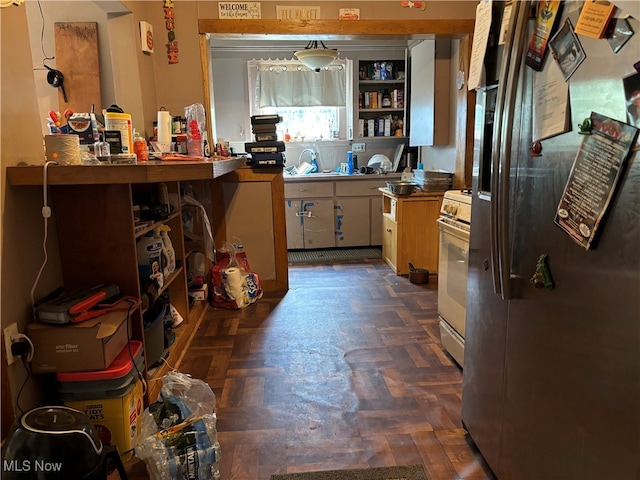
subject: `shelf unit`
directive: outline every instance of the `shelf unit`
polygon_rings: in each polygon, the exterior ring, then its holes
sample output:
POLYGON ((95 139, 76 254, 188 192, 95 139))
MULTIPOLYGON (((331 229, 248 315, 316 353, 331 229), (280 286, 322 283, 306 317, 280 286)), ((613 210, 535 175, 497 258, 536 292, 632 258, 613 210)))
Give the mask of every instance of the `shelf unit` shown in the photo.
MULTIPOLYGON (((142 292, 138 275, 137 240, 150 231, 162 225, 168 225, 176 259, 176 269, 164 282, 158 293, 168 292, 171 303, 183 318, 182 324, 173 330, 176 336, 164 362, 155 368, 145 370, 147 386, 144 403, 155 402, 161 387, 160 379, 171 367, 177 367, 191 342, 207 308, 206 300, 189 304, 186 274, 187 259, 190 253, 186 251, 180 204, 166 219, 153 223, 142 229, 136 229, 133 206, 135 196, 142 194, 155 195, 161 182, 165 184, 170 195, 180 195, 181 181, 192 180, 210 180, 229 173, 244 165, 246 159, 233 159, 228 161, 210 162, 151 162, 143 165, 75 166, 56 166, 49 169, 48 182, 58 234, 61 269, 65 289, 71 291, 97 284, 117 284, 123 294, 140 298, 142 292)), ((42 185, 42 166, 7 167, 8 182, 12 185, 42 185)), ((129 338, 144 341, 143 311, 140 307, 131 312, 129 327, 129 338)))
POLYGON ((405 60, 360 60, 358 74, 358 121, 356 127, 356 138, 401 137, 405 136, 406 90, 405 60))

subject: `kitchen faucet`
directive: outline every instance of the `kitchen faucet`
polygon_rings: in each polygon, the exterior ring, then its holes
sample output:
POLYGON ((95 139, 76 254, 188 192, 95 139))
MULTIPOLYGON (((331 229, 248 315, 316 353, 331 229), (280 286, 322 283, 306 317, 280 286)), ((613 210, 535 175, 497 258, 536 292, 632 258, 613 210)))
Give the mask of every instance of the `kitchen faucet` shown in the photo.
POLYGON ((306 148, 302 150, 299 156, 298 162, 298 166, 300 166, 301 159, 305 152, 310 152, 310 159, 311 161, 315 160, 317 155, 315 151, 313 149, 309 148, 306 148))

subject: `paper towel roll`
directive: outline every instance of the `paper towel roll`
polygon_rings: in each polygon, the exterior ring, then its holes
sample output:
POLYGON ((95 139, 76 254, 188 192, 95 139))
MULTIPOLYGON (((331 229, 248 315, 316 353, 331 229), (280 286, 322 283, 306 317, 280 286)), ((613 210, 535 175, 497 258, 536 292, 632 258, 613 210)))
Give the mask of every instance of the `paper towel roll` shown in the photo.
POLYGON ((244 295, 245 275, 238 267, 230 267, 223 270, 223 284, 226 295, 231 300, 235 300, 238 304, 238 306, 244 306, 244 295))
POLYGON ((157 126, 158 130, 157 135, 157 141, 163 143, 171 143, 171 128, 172 118, 170 112, 163 110, 159 110, 157 116, 157 126))

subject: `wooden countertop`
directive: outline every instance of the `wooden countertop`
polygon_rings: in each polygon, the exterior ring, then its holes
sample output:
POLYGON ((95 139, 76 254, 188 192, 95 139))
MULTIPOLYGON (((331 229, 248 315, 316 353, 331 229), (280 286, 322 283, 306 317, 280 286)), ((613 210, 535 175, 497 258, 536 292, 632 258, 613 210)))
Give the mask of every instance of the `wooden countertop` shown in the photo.
POLYGON ((407 195, 399 195, 391 193, 389 189, 385 187, 382 187, 377 190, 390 197, 405 199, 409 198, 426 197, 442 197, 446 191, 421 191, 419 190, 407 195))
MULTIPOLYGON (((138 164, 75 165, 52 165, 47 168, 47 184, 52 185, 112 184, 149 183, 168 181, 195 180, 210 179, 220 177, 246 165, 247 158, 243 157, 232 157, 227 159, 209 159, 201 161, 167 161, 151 160, 147 162, 138 164)), ((7 167, 7 177, 10 185, 19 186, 42 185, 44 164, 39 165, 20 165, 7 167)))

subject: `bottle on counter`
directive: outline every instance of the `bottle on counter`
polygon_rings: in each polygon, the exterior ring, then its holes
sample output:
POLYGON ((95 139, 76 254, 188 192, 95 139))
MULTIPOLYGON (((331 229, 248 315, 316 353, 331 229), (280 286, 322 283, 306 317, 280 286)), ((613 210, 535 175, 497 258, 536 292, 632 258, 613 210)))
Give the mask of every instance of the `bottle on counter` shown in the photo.
POLYGON ((139 132, 134 131, 134 139, 133 146, 134 152, 136 156, 137 162, 148 162, 148 149, 146 140, 141 136, 139 132))
POLYGON ((354 174, 354 169, 353 152, 348 150, 347 155, 347 173, 350 175, 354 174))

